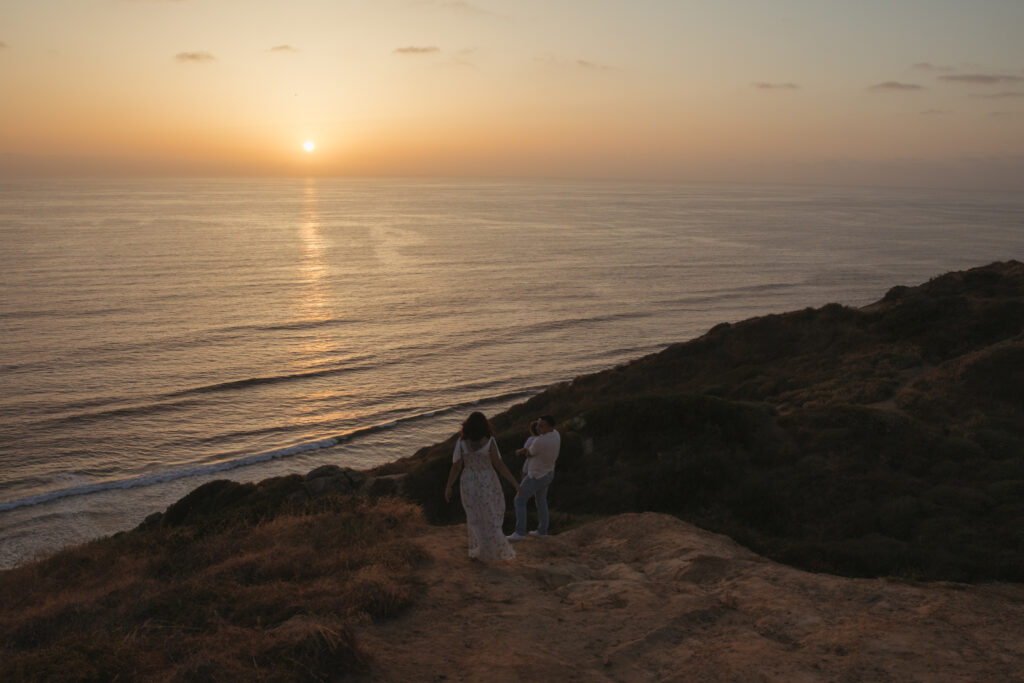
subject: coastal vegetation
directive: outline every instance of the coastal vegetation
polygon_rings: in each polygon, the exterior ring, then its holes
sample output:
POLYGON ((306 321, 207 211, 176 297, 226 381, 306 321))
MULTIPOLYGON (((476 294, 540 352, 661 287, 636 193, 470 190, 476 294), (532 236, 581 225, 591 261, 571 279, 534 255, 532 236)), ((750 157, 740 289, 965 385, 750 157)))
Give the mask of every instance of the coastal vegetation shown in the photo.
MULTIPOLYGON (((896 287, 874 305, 856 309, 836 304, 717 326, 701 337, 609 370, 559 384, 492 419, 506 460, 522 442, 530 419, 543 413, 560 416, 563 447, 551 496, 554 533, 598 517, 625 512, 662 512, 731 537, 760 554, 800 568, 849 576, 979 582, 1024 580, 1024 264, 1012 261, 941 276, 918 287, 896 287)), ((212 481, 134 529, 0 573, 0 680, 325 680, 372 670, 375 655, 357 644, 352 628, 403 613, 422 590, 414 576, 428 555, 415 540, 429 525, 461 522, 461 504, 442 500, 454 438, 365 474, 331 467, 254 484, 212 481)))

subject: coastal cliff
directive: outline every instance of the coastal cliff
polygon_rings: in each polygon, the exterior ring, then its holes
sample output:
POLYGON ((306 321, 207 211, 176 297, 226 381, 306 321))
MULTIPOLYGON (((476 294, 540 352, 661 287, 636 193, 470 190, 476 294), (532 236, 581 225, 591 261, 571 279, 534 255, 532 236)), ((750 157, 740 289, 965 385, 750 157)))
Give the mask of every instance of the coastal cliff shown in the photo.
POLYGON ((1024 264, 1012 261, 945 275, 916 287, 895 287, 880 302, 858 309, 834 305, 715 326, 704 336, 622 366, 554 386, 493 419, 506 461, 525 437, 529 419, 545 412, 560 417, 563 447, 551 496, 554 537, 518 544, 515 560, 486 568, 466 558, 460 505, 441 498, 453 441, 425 448, 408 458, 363 474, 331 466, 249 485, 219 480, 205 485, 133 529, 0 574, 0 677, 4 680, 334 680, 349 677, 383 680, 1012 680, 1024 659, 1024 526, 1024 264))
MULTIPOLYGON (((1010 261, 941 276, 917 287, 894 287, 879 302, 857 309, 835 304, 717 326, 701 337, 618 367, 554 386, 494 419, 502 452, 510 454, 523 443, 530 418, 550 413, 562 420, 563 448, 550 500, 566 525, 575 516, 637 511, 667 512, 707 529, 726 534, 763 555, 806 569, 860 577, 890 575, 936 580, 1024 580, 1024 264, 1010 261)), ((376 474, 405 474, 404 490, 436 522, 458 521, 461 507, 440 500, 454 438, 378 469, 376 474)))

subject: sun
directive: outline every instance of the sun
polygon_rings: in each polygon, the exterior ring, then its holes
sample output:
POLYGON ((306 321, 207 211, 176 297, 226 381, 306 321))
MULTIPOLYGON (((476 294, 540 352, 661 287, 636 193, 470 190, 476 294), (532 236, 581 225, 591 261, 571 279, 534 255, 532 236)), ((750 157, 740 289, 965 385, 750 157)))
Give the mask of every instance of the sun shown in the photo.
POLYGON ((309 140, 303 143, 303 147, 306 152, 311 152, 315 149, 315 145, 313 141, 309 140))

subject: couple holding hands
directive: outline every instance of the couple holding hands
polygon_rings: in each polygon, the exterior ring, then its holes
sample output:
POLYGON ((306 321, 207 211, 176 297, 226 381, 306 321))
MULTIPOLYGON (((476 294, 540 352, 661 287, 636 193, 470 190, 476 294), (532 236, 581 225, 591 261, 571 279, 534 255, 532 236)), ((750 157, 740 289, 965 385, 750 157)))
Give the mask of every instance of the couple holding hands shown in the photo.
POLYGON ((473 412, 462 424, 445 490, 445 500, 450 501, 455 480, 461 476, 460 493, 467 520, 469 556, 487 562, 514 557, 515 553, 508 542, 526 540, 527 502, 533 496, 537 505, 538 529, 530 532, 530 536, 542 538, 548 534, 549 515, 547 503, 547 491, 554 477, 554 468, 560 449, 560 435, 555 428, 555 420, 549 415, 542 416, 530 424, 531 435, 517 454, 525 457, 522 482, 517 481, 502 460, 490 423, 481 412, 473 412), (517 491, 514 501, 516 521, 515 531, 506 537, 502 530, 505 508, 505 501, 498 478, 499 474, 511 483, 517 491))

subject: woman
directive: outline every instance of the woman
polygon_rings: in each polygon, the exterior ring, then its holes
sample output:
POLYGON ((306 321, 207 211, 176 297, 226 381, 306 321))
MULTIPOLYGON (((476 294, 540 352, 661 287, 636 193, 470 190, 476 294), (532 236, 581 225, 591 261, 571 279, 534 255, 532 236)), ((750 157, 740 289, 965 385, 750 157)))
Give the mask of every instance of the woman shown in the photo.
MULTIPOLYGON (((528 450, 531 445, 536 439, 539 434, 538 424, 537 420, 532 420, 529 425, 530 436, 526 440, 522 448, 516 453, 520 453, 525 450, 528 450)), ((522 474, 526 475, 528 467, 528 459, 524 457, 524 460, 522 468, 522 474)))
POLYGON ((446 485, 445 500, 451 501, 453 482, 461 475, 460 492, 467 519, 469 556, 485 562, 512 558, 515 554, 502 531, 505 508, 505 502, 498 476, 498 472, 519 491, 519 485, 502 460, 489 423, 486 417, 480 412, 473 412, 461 425, 460 438, 456 444, 453 455, 453 462, 446 485))

